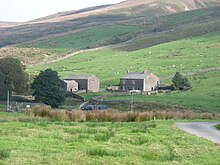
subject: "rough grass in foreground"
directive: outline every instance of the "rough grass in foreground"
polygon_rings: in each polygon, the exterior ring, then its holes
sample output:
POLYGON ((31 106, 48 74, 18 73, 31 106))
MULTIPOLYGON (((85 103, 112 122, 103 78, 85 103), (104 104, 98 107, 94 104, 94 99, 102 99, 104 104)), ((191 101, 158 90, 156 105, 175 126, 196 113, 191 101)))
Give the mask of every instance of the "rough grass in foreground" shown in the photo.
POLYGON ((197 113, 192 111, 186 110, 179 111, 169 110, 164 111, 158 110, 151 111, 145 112, 122 112, 111 110, 104 110, 96 111, 94 110, 89 112, 81 111, 82 110, 77 111, 73 111, 53 110, 49 109, 46 107, 36 107, 31 110, 28 111, 27 114, 32 117, 41 117, 46 118, 52 121, 61 121, 82 122, 140 122, 153 120, 157 119, 158 120, 168 120, 173 119, 177 120, 182 119, 220 119, 220 114, 218 113, 197 113))
POLYGON ((12 151, 8 150, 4 150, 0 149, 0 160, 3 159, 5 159, 9 157, 10 156, 10 152, 12 151))
MULTIPOLYGON (((37 165, 44 164, 76 164, 80 165, 99 164, 134 164, 143 165, 147 164, 152 165, 171 165, 178 164, 182 165, 189 164, 195 165, 200 164, 219 164, 220 160, 220 150, 219 146, 204 139, 188 134, 173 127, 175 121, 159 121, 135 122, 63 122, 52 122, 48 120, 32 120, 23 122, 15 121, 0 122, 0 147, 4 158, 0 159, 0 164, 9 164, 26 165, 33 164, 37 165), (99 138, 105 136, 108 138, 99 138), (6 151, 10 151, 10 155, 6 151)), ((0 113, 6 119, 17 116, 11 114, 0 113)))

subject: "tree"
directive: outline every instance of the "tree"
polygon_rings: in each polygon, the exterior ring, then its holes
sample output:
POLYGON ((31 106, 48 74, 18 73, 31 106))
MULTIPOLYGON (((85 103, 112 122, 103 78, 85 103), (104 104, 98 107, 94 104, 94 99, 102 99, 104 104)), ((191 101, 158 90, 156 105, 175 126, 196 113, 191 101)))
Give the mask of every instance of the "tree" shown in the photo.
POLYGON ((179 72, 176 72, 175 76, 173 77, 172 82, 173 84, 172 85, 175 90, 187 90, 191 89, 191 86, 187 78, 182 76, 179 72))
POLYGON ((35 100, 38 102, 42 102, 46 104, 51 106, 53 108, 58 108, 65 100, 64 82, 60 79, 57 72, 50 69, 48 69, 44 71, 41 71, 39 75, 34 79, 34 81, 31 86, 34 91, 33 96, 35 96, 35 100))
POLYGON ((21 61, 17 59, 9 57, 10 58, 4 58, 0 59, 0 98, 4 100, 5 98, 6 100, 7 91, 10 91, 10 93, 14 92, 18 94, 24 94, 28 91, 29 87, 30 87, 28 83, 29 77, 27 73, 26 74, 24 65, 22 65, 21 61))

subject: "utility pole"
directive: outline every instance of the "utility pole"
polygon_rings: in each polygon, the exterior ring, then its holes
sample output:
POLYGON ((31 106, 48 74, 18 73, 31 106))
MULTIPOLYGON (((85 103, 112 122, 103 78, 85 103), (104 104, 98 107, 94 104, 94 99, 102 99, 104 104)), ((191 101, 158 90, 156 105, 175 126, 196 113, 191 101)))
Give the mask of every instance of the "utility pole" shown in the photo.
POLYGON ((134 102, 133 97, 133 92, 131 92, 131 112, 133 112, 133 106, 134 102))
POLYGON ((9 99, 10 95, 9 90, 7 92, 7 107, 6 111, 9 112, 10 110, 10 97, 9 99))

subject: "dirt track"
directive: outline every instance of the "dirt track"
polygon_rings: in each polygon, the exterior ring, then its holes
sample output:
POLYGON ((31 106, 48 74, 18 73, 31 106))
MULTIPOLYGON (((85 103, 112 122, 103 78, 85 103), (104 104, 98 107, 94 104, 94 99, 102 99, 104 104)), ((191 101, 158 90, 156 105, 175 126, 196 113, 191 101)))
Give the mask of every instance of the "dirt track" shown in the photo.
POLYGON ((220 131, 215 128, 214 125, 219 124, 218 122, 193 122, 189 123, 178 123, 174 125, 181 130, 182 130, 189 133, 197 136, 200 137, 207 139, 215 143, 220 144, 220 131))

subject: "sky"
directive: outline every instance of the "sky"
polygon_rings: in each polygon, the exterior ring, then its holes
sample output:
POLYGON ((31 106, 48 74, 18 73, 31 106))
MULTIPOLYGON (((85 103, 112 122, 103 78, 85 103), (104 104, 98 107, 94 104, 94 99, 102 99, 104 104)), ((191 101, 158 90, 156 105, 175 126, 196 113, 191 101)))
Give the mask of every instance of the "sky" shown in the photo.
POLYGON ((125 0, 0 0, 0 21, 1 21, 24 22, 52 14, 56 14, 55 13, 64 11, 80 9, 93 6, 103 5, 108 4, 112 4, 124 1, 125 0))

